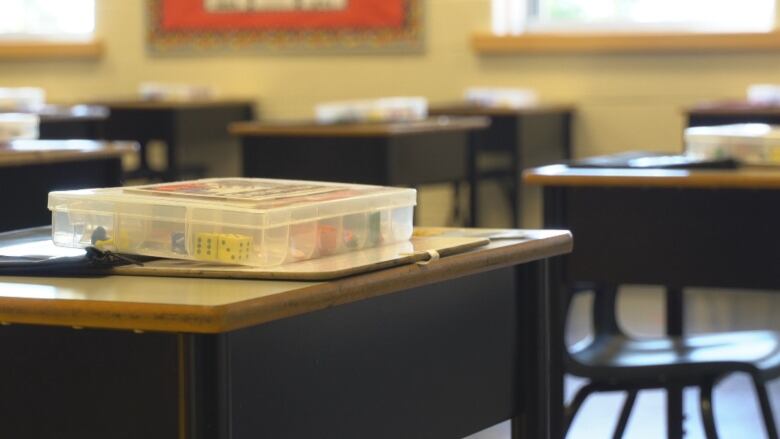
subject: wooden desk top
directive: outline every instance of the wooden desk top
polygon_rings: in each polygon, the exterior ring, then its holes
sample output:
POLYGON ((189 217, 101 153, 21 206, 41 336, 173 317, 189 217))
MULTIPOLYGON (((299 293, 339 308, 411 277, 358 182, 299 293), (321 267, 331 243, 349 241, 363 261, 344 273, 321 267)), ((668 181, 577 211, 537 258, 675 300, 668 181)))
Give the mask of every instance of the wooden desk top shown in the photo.
POLYGON ((456 102, 454 103, 435 104, 430 107, 429 112, 432 115, 449 115, 472 116, 513 116, 536 115, 559 114, 574 113, 575 107, 571 105, 559 104, 542 104, 521 108, 503 108, 479 106, 465 102, 456 102))
POLYGON ((177 110, 214 108, 240 106, 254 106, 255 102, 250 99, 232 98, 181 100, 145 100, 138 98, 124 98, 126 99, 107 100, 95 104, 105 106, 112 110, 177 110))
POLYGON ((752 103, 745 101, 734 100, 732 101, 724 101, 702 102, 686 109, 688 115, 737 115, 774 116, 780 116, 780 106, 775 105, 759 104, 752 103))
POLYGON ((481 117, 437 117, 419 121, 377 123, 319 124, 312 122, 304 122, 274 123, 251 121, 253 122, 234 122, 229 127, 229 132, 234 135, 245 137, 259 136, 300 137, 384 137, 414 134, 477 130, 487 128, 490 124, 489 118, 481 117))
POLYGON ((54 163, 72 161, 79 161, 100 159, 110 157, 120 157, 125 154, 137 152, 139 148, 138 144, 133 142, 102 142, 86 140, 17 140, 6 144, 0 143, 0 167, 28 165, 29 164, 54 163))
MULTIPOLYGON (((116 276, 97 278, 0 277, 0 322, 153 331, 207 333, 218 333, 237 329, 458 277, 568 253, 572 248, 572 237, 568 231, 527 231, 525 238, 495 240, 488 245, 463 253, 445 257, 425 265, 408 265, 327 282, 262 281, 217 279, 116 276)), ((466 235, 469 230, 445 229, 418 229, 420 233, 434 234, 444 231, 466 235)), ((484 230, 471 230, 471 233, 485 234, 484 230)))
POLYGON ((572 168, 565 165, 550 165, 524 171, 523 179, 526 184, 543 186, 620 187, 717 188, 732 189, 780 189, 780 168, 752 168, 746 167, 736 170, 678 170, 644 169, 592 168, 572 168))

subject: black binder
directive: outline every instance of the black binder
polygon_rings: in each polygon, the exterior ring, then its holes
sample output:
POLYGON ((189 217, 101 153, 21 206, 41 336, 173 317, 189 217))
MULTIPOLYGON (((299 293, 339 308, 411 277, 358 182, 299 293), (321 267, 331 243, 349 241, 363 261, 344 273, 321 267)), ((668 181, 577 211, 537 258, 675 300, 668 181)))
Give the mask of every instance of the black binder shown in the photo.
POLYGON ((572 161, 567 165, 572 168, 620 168, 643 169, 735 169, 739 167, 739 163, 731 158, 705 159, 691 157, 684 155, 673 155, 641 151, 633 151, 611 155, 599 156, 572 161))

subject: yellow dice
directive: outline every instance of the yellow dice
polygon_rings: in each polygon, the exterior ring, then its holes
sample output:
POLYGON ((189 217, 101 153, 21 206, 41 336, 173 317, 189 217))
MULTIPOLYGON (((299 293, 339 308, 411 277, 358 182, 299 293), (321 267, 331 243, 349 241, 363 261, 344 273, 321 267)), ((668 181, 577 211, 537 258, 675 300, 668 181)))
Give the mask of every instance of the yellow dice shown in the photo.
POLYGON ((219 239, 221 235, 214 233, 199 233, 196 235, 195 246, 195 257, 200 260, 214 261, 218 260, 219 239))
POLYGON ((219 234, 218 260, 225 263, 240 264, 246 262, 249 258, 251 243, 251 237, 235 234, 219 234))

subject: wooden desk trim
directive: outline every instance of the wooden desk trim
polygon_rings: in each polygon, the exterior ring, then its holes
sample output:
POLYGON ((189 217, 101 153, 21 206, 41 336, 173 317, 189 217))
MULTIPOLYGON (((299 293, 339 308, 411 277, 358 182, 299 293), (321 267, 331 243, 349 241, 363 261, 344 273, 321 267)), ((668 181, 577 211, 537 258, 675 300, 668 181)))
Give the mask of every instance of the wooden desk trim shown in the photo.
POLYGON ((335 124, 329 125, 312 123, 274 123, 250 122, 233 122, 229 127, 230 134, 241 137, 266 136, 291 137, 378 137, 462 131, 484 129, 490 126, 489 118, 478 116, 470 117, 442 117, 410 122, 342 124, 335 124))
POLYGON ((780 189, 780 167, 776 170, 764 169, 744 169, 732 171, 712 171, 660 170, 615 169, 571 168, 562 165, 552 165, 544 167, 527 170, 522 174, 525 184, 542 186, 623 187, 653 187, 718 189, 780 189))
POLYGON ((463 102, 438 104, 434 105, 429 108, 429 114, 434 115, 480 116, 515 116, 538 115, 559 114, 557 113, 571 114, 576 111, 575 106, 567 104, 541 104, 520 108, 483 107, 463 102))
POLYGON ((96 59, 102 56, 104 49, 103 43, 99 41, 75 42, 46 42, 24 41, 2 41, 0 44, 0 59, 7 60, 53 59, 96 59))
POLYGON ((682 53, 717 52, 772 51, 780 49, 780 31, 754 33, 578 33, 538 33, 513 36, 501 36, 485 33, 479 33, 472 36, 471 40, 472 48, 478 53, 488 55, 574 53, 682 53))
POLYGON ((0 321, 4 324, 15 323, 153 331, 199 333, 221 333, 373 297, 473 274, 560 255, 572 251, 572 237, 568 231, 546 232, 541 238, 512 245, 482 248, 462 254, 446 257, 424 266, 414 264, 317 284, 264 297, 220 306, 202 306, 75 300, 31 299, 0 297, 0 321))
MULTIPOLYGON (((120 158, 125 154, 138 152, 139 147, 136 143, 128 142, 113 142, 109 143, 97 142, 93 143, 101 145, 100 149, 63 149, 57 150, 56 147, 48 147, 54 149, 28 150, 4 150, 0 143, 0 168, 5 167, 59 163, 75 161, 81 161, 96 160, 108 158, 120 158)), ((48 141, 41 141, 42 144, 55 144, 68 141, 46 140, 48 141)))

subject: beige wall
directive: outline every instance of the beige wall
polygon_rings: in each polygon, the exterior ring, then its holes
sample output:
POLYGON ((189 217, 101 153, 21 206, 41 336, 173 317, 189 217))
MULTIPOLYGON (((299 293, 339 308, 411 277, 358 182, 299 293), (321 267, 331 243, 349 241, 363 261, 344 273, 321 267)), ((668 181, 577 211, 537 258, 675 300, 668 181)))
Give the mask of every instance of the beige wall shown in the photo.
POLYGON ((146 54, 144 38, 144 0, 98 0, 99 33, 107 46, 106 54, 100 61, 2 62, 0 85, 39 85, 45 87, 54 101, 72 101, 134 93, 137 82, 149 79, 213 84, 227 94, 251 96, 261 101, 264 115, 271 117, 304 117, 310 114, 312 105, 319 100, 399 94, 421 94, 433 100, 450 100, 459 96, 465 86, 474 84, 526 86, 536 88, 546 100, 575 102, 580 109, 575 137, 576 153, 580 155, 640 148, 672 151, 680 147, 681 107, 704 98, 741 96, 749 83, 763 81, 780 82, 780 54, 687 55, 519 56, 486 57, 475 55, 469 48, 469 35, 476 30, 485 30, 489 25, 489 0, 427 0, 427 49, 420 55, 289 56, 239 55, 168 57, 156 57, 146 54))
MULTIPOLYGON (((163 57, 150 56, 145 49, 144 0, 98 0, 98 32, 108 48, 100 61, 1 62, 0 85, 36 85, 45 87, 53 101, 76 101, 133 94, 139 81, 156 80, 213 84, 225 94, 247 96, 260 100, 264 117, 277 118, 310 116, 314 104, 320 100, 391 95, 425 95, 433 101, 455 100, 468 85, 498 85, 535 87, 545 100, 577 103, 579 110, 574 139, 576 156, 632 149, 675 151, 681 149, 682 107, 702 99, 742 96, 747 85, 756 82, 780 82, 780 57, 779 53, 708 55, 625 55, 575 56, 551 55, 487 57, 475 55, 468 46, 471 32, 489 28, 490 0, 426 0, 426 52, 414 55, 372 55, 271 56, 259 54, 163 57)), ((446 187, 423 192, 422 224, 444 224, 448 210, 446 187)), ((493 207, 491 202, 491 211, 505 211, 506 206, 493 207)), ((486 188, 491 193, 497 193, 497 188, 486 188)), ((493 224, 506 224, 498 219, 493 224)))

